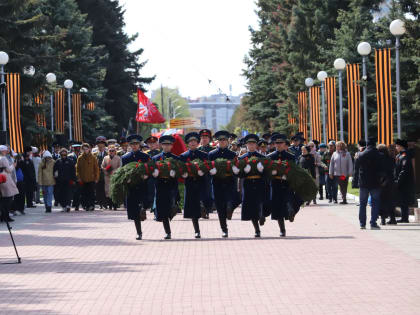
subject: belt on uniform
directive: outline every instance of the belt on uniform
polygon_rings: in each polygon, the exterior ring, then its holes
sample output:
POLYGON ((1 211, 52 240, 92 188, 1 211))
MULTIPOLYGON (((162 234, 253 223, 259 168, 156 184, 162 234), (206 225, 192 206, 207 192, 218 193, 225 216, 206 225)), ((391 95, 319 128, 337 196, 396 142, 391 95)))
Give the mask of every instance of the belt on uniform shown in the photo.
POLYGON ((274 176, 273 178, 276 179, 281 180, 284 179, 280 176, 274 176))
POLYGON ((257 175, 253 176, 249 176, 245 178, 247 179, 261 179, 261 176, 257 175))

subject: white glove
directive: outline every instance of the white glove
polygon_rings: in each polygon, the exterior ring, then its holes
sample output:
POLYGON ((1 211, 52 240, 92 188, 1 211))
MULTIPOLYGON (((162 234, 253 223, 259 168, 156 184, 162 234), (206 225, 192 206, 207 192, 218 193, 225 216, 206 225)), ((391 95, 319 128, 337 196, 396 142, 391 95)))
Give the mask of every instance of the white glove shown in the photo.
POLYGON ((211 175, 215 175, 217 173, 217 169, 216 168, 212 168, 209 172, 211 175))
POLYGON ((156 178, 156 176, 157 178, 159 174, 159 170, 157 169, 155 169, 152 174, 152 176, 156 178))
POLYGON ((251 169, 251 166, 248 164, 247 164, 244 169, 245 173, 249 173, 251 169))
POLYGON ((198 170, 197 173, 199 176, 203 176, 204 174, 205 173, 201 170, 198 170))
POLYGON ((232 166, 232 170, 235 175, 239 174, 240 170, 239 168, 234 165, 232 166))
POLYGON ((148 179, 148 175, 143 175, 143 179, 146 180, 148 179))
POLYGON ((171 170, 169 174, 171 178, 172 176, 174 178, 176 174, 177 173, 173 170, 171 170))
POLYGON ((182 176, 184 179, 188 177, 188 173, 186 172, 187 173, 183 173, 182 176))
POLYGON ((127 181, 128 184, 131 183, 131 179, 129 178, 127 181))
POLYGON ((57 179, 58 175, 58 171, 55 171, 54 173, 54 177, 56 177, 57 179))
POLYGON ((287 176, 285 175, 283 175, 282 178, 283 180, 287 180, 287 176))
POLYGON ((272 170, 272 174, 273 176, 277 174, 277 170, 272 170))
POLYGON ((264 167, 260 161, 257 165, 257 168, 260 173, 262 173, 264 169, 264 167))

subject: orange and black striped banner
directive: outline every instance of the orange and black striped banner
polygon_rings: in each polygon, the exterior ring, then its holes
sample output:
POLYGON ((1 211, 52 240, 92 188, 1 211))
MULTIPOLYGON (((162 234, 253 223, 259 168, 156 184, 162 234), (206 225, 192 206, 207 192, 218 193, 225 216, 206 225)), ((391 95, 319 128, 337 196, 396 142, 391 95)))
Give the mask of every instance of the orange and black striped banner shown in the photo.
POLYGON ((307 134, 307 128, 308 118, 307 120, 308 110, 307 103, 308 99, 307 92, 303 91, 299 92, 298 93, 298 97, 299 117, 299 132, 303 133, 305 139, 308 139, 307 134))
POLYGON ((11 148, 16 152, 21 153, 23 152, 23 144, 20 115, 20 99, 21 95, 20 90, 20 73, 8 73, 7 76, 7 93, 8 115, 9 134, 10 144, 11 148))
POLYGON ((92 101, 86 104, 86 109, 92 111, 96 110, 95 109, 95 102, 92 101))
POLYGON ((336 107, 336 77, 328 77, 325 81, 325 87, 327 106, 327 122, 326 120, 327 128, 327 140, 337 140, 337 130, 336 107))
POLYGON ((390 48, 377 50, 375 52, 376 80, 377 103, 378 135, 378 143, 389 145, 393 144, 393 109, 392 100, 391 77, 391 57, 390 48))
POLYGON ((83 141, 82 130, 81 108, 82 104, 81 99, 81 95, 82 94, 78 93, 72 95, 72 105, 73 125, 73 137, 75 141, 83 141))
MULTIPOLYGON (((45 150, 48 148, 47 144, 47 140, 45 136, 44 135, 36 134, 35 139, 41 150, 45 150)), ((35 119, 38 126, 46 128, 46 118, 44 112, 37 112, 35 116, 35 119)), ((44 103, 45 98, 44 94, 41 92, 35 96, 34 100, 35 104, 38 108, 42 106, 44 103)))
POLYGON ((295 125, 296 123, 296 118, 293 117, 293 114, 289 113, 288 116, 288 124, 291 125, 295 125))
POLYGON ((321 142, 321 132, 320 111, 320 87, 314 86, 310 88, 311 90, 311 115, 312 135, 312 139, 310 140, 316 140, 320 142, 321 142))
POLYGON ((55 129, 57 133, 64 134, 64 114, 65 94, 65 90, 63 89, 59 89, 61 90, 56 91, 54 96, 55 104, 55 129))
POLYGON ((361 99, 360 86, 358 82, 360 78, 359 64, 346 64, 347 79, 348 101, 348 144, 356 144, 361 138, 361 112, 360 105, 361 99))

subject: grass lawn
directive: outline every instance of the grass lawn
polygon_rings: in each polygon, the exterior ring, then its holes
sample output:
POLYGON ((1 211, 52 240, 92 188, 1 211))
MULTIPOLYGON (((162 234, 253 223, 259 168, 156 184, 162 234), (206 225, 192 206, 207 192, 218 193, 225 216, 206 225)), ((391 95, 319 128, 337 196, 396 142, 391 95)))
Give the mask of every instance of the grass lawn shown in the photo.
POLYGON ((348 193, 358 196, 359 196, 359 189, 356 189, 352 188, 351 182, 349 180, 348 187, 348 193))

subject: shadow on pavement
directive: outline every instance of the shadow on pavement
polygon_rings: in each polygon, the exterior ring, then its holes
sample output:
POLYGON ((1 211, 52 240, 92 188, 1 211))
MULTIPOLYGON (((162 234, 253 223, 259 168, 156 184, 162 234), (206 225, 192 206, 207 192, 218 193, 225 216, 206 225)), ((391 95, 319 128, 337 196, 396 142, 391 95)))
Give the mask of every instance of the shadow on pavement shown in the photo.
POLYGON ((143 239, 142 242, 207 242, 218 241, 222 242, 231 241, 239 241, 254 240, 258 241, 271 240, 296 240, 315 239, 319 240, 326 239, 324 240, 333 239, 354 239, 354 236, 324 236, 326 237, 320 236, 298 236, 276 237, 266 237, 262 236, 261 238, 249 237, 240 237, 218 238, 204 238, 199 239, 191 238, 174 238, 170 240, 158 239, 143 239))
MULTIPOLYGON (((80 238, 65 236, 61 237, 55 236, 42 236, 27 234, 18 234, 13 236, 18 247, 21 246, 72 246, 77 247, 100 246, 138 246, 142 244, 138 242, 130 242, 119 239, 101 238, 80 238)), ((10 236, 8 240, 3 240, 0 243, 0 247, 6 247, 11 246, 10 236)))
MULTIPOLYGON (((141 272, 138 268, 135 269, 131 267, 140 267, 158 265, 157 263, 123 263, 119 261, 95 261, 91 262, 71 261, 51 259, 51 260, 46 259, 40 260, 35 259, 23 258, 22 264, 16 265, 0 265, 0 274, 31 274, 48 273, 69 274, 73 273, 78 274, 93 274, 112 273, 141 272)), ((1 294, 9 290, 2 285, 0 291, 2 298, 8 294, 1 294)), ((30 296, 31 292, 28 293, 30 296)))

